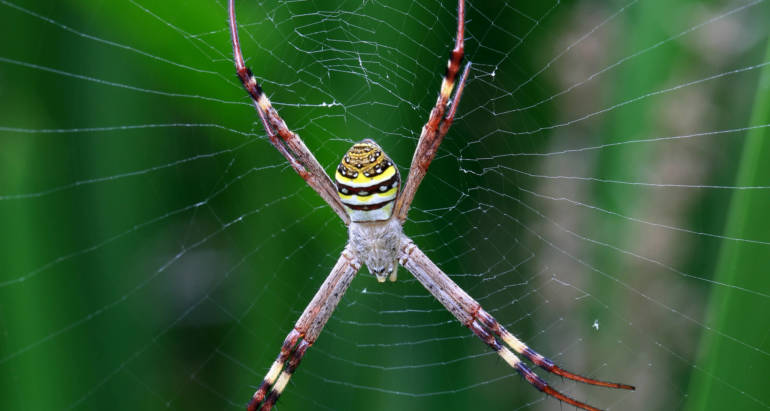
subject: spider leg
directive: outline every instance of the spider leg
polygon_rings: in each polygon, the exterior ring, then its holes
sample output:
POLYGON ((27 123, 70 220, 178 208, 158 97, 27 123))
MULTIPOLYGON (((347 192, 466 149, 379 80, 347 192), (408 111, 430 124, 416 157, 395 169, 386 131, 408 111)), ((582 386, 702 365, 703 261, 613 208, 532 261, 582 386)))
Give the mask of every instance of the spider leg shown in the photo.
POLYGON ((346 247, 332 270, 285 339, 279 354, 248 404, 247 411, 255 411, 260 410, 267 411, 272 408, 285 388, 307 349, 314 343, 353 279, 359 270, 361 265, 350 250, 346 247))
POLYGON ((447 109, 464 54, 464 19, 465 15, 464 0, 458 0, 458 23, 454 49, 451 51, 445 75, 442 80, 439 96, 427 122, 424 126, 414 153, 405 187, 399 196, 394 209, 394 215, 403 223, 407 216, 411 203, 424 176, 452 122, 461 97, 470 67, 470 62, 464 68, 454 98, 447 112, 447 109))
POLYGON ((587 384, 619 389, 635 390, 635 387, 624 384, 604 381, 588 378, 565 370, 555 365, 552 361, 533 350, 507 330, 493 317, 479 306, 475 318, 479 320, 482 324, 490 330, 507 345, 526 358, 537 366, 551 373, 570 379, 582 382, 587 384))
POLYGON ((300 332, 293 328, 292 330, 285 339, 277 359, 274 362, 255 393, 249 405, 249 411, 254 410, 264 399, 268 391, 272 388, 282 371, 284 364, 291 354, 295 345, 300 338, 300 332), (254 407, 250 405, 254 403, 254 407))
POLYGON ((272 105, 251 71, 245 64, 239 41, 234 5, 234 0, 229 0, 229 14, 231 38, 235 65, 239 79, 251 98, 267 133, 270 141, 288 161, 292 167, 324 200, 335 211, 345 224, 349 225, 350 219, 343 206, 333 183, 320 164, 298 135, 291 131, 272 105))
POLYGON ((594 411, 596 408, 565 395, 556 390, 524 364, 511 350, 512 349, 543 369, 560 376, 589 384, 612 388, 634 390, 633 386, 617 383, 601 381, 581 376, 564 370, 557 366, 550 360, 535 352, 510 333, 489 314, 471 297, 447 276, 409 239, 404 237, 400 250, 399 262, 443 305, 462 323, 470 328, 472 332, 494 350, 504 360, 538 390, 576 407, 594 411), (504 343, 499 343, 498 338, 504 343))

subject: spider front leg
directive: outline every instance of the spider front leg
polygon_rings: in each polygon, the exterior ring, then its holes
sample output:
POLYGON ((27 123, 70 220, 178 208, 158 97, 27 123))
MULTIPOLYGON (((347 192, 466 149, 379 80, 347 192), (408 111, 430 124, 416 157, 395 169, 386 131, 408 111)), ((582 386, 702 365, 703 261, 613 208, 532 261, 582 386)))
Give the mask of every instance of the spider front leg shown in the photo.
POLYGON ((277 401, 300 362, 306 351, 316 340, 358 271, 361 265, 350 249, 346 247, 332 270, 285 339, 279 354, 248 404, 248 411, 269 411, 277 401))
POLYGON ((540 391, 576 407, 592 411, 598 411, 598 409, 561 393, 552 387, 534 372, 513 353, 511 349, 523 356, 535 365, 551 373, 570 379, 593 385, 619 389, 635 390, 634 386, 618 383, 601 381, 569 372, 557 366, 550 360, 533 350, 509 332, 471 297, 447 276, 409 239, 404 236, 400 251, 399 262, 443 305, 463 324, 467 327, 531 384, 540 391), (502 345, 498 339, 502 340, 502 345))
POLYGON ((290 130, 272 105, 249 68, 245 64, 239 41, 234 5, 234 0, 229 0, 229 14, 231 38, 235 65, 238 77, 251 98, 270 141, 287 160, 295 171, 310 185, 339 216, 345 224, 349 226, 350 220, 338 196, 333 183, 320 164, 298 135, 290 130))
POLYGON ((406 219, 410 206, 420 184, 426 173, 429 166, 436 154, 437 150, 453 121, 464 87, 470 68, 470 62, 465 65, 455 92, 456 79, 460 69, 460 64, 464 56, 464 0, 458 0, 458 23, 454 49, 451 51, 445 75, 442 80, 439 96, 427 122, 424 126, 414 153, 405 187, 400 194, 394 208, 394 215, 402 224, 406 219), (455 93, 454 98, 448 107, 453 90, 455 93))

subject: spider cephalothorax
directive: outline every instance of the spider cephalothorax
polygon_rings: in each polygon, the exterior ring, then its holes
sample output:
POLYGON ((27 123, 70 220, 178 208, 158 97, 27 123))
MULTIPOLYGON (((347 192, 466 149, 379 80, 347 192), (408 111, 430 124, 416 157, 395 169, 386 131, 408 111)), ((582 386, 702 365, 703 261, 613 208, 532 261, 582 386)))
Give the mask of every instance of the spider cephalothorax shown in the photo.
POLYGON ((348 227, 349 240, 332 270, 285 339, 278 356, 254 394, 248 406, 249 411, 269 411, 278 399, 308 348, 314 343, 361 266, 365 264, 381 283, 387 278, 395 282, 398 263, 404 266, 445 308, 537 389, 561 401, 586 410, 597 409, 557 391, 535 373, 518 355, 537 367, 556 375, 597 386, 633 390, 631 385, 601 381, 566 371, 533 350, 512 334, 449 277, 403 233, 402 228, 412 201, 442 140, 452 123, 470 68, 470 62, 460 72, 460 64, 464 54, 464 0, 458 0, 457 34, 436 103, 420 135, 404 187, 400 191, 400 175, 395 165, 375 142, 367 139, 353 145, 345 154, 335 173, 336 186, 298 135, 290 130, 274 108, 251 72, 245 65, 238 38, 233 0, 229 0, 231 38, 238 77, 252 99, 270 141, 287 160, 291 166, 324 200, 348 227))
POLYGON ((388 278, 392 281, 396 281, 397 277, 398 257, 398 250, 403 240, 403 234, 401 225, 395 218, 384 221, 366 222, 351 222, 349 229, 349 245, 357 258, 364 263, 379 282, 383 282, 388 278))

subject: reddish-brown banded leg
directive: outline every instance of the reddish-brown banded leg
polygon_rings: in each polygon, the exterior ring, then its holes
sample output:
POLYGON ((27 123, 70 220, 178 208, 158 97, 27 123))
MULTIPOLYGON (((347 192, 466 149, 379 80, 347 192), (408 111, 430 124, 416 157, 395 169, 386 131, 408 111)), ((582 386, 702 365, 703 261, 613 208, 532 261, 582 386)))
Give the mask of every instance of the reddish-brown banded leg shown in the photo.
POLYGON ((489 329, 506 344, 537 366, 547 371, 560 376, 587 384, 619 389, 635 390, 635 387, 625 384, 604 381, 588 378, 565 370, 557 366, 549 359, 536 352, 530 348, 506 329, 493 317, 482 308, 479 307, 474 317, 480 321, 483 325, 489 329))
POLYGON ((284 363, 288 359, 292 352, 294 347, 301 336, 299 332, 295 329, 292 330, 285 339, 278 356, 274 362, 270 370, 258 388, 248 406, 248 411, 256 411, 257 407, 264 399, 267 393, 271 388, 278 376, 284 363))
POLYGON ((546 358, 532 350, 511 334, 445 274, 409 239, 404 237, 400 251, 399 262, 414 275, 419 282, 461 322, 465 325, 529 382, 539 390, 551 396, 574 406, 588 410, 597 410, 596 408, 567 396, 554 389, 527 367, 508 347, 523 355, 534 364, 554 374, 589 384, 612 388, 634 390, 633 386, 596 380, 565 371, 546 358), (503 341, 503 346, 497 338, 503 341))
POLYGON ((469 326, 472 332, 476 335, 496 352, 523 377, 532 385, 540 391, 545 393, 576 407, 591 411, 599 411, 598 409, 589 405, 567 396, 554 389, 545 381, 532 371, 511 352, 507 348, 503 346, 486 330, 477 321, 473 321, 469 326))
MULTIPOLYGON (((465 66, 461 75, 455 94, 454 101, 452 102, 443 122, 441 124, 438 131, 438 141, 434 150, 434 157, 436 150, 451 126, 461 97, 464 90, 466 80, 472 64, 469 61, 465 66)), ((426 172, 429 164, 425 165, 426 172)))
POLYGON ((439 146, 452 123, 455 113, 461 97, 470 67, 470 62, 465 66, 451 106, 447 113, 447 105, 454 89, 457 77, 464 54, 464 0, 458 0, 458 25, 454 48, 451 52, 446 71, 442 81, 440 92, 435 106, 431 111, 429 118, 422 130, 412 161, 404 189, 400 194, 394 208, 394 215, 399 221, 404 222, 413 198, 435 155, 439 146))
MULTIPOLYGON (((313 343, 303 340, 297 346, 293 352, 281 376, 287 384, 290 377, 291 377, 298 366, 306 351, 313 343)), ((269 411, 275 404, 279 398, 282 392, 285 388, 285 384, 279 385, 283 382, 279 379, 275 388, 271 391, 260 410, 265 411, 269 411)))
POLYGON ((233 48, 234 60, 238 77, 253 101, 262 123, 268 135, 270 141, 289 162, 292 167, 326 202, 338 215, 347 226, 351 222, 337 194, 336 188, 320 164, 297 134, 291 131, 273 107, 268 98, 263 92, 259 84, 249 68, 245 64, 239 41, 234 6, 234 0, 229 0, 229 11, 231 38, 233 48), (283 141, 278 139, 279 135, 283 141))
POLYGON ((284 340, 280 353, 261 383, 248 405, 247 411, 270 410, 280 396, 303 357, 306 351, 316 340, 353 279, 360 268, 360 264, 347 246, 332 270, 296 323, 293 329, 284 340))

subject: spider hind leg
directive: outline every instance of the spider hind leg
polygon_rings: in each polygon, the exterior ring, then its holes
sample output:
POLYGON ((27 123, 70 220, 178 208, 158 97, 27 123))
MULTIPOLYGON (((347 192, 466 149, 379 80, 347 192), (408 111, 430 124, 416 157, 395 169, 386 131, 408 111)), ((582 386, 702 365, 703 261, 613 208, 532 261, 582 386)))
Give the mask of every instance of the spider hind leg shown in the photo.
POLYGON ((399 261, 442 305, 464 325, 499 355, 507 364, 513 368, 534 387, 552 397, 579 408, 591 411, 598 409, 561 393, 552 387, 525 364, 514 352, 518 353, 537 366, 556 375, 593 385, 618 389, 635 390, 633 386, 617 383, 596 380, 568 372, 555 365, 552 361, 534 351, 508 331, 493 317, 488 313, 469 295, 436 266, 410 239, 404 236, 399 261))
POLYGON ((491 334, 475 320, 468 325, 473 333, 500 355, 506 363, 516 370, 526 381, 540 391, 569 404, 582 409, 590 411, 599 411, 599 409, 565 395, 551 387, 548 383, 530 369, 512 352, 505 346, 500 344, 495 337, 491 334))
POLYGON ((533 350, 507 330, 500 324, 488 313, 483 308, 479 308, 475 316, 483 325, 489 329, 503 341, 507 345, 530 361, 535 365, 547 371, 565 378, 581 382, 592 385, 618 389, 635 390, 635 387, 630 385, 593 379, 567 371, 554 364, 554 362, 533 350))
POLYGON ((272 364, 270 369, 257 389, 247 407, 248 411, 256 411, 265 398, 269 391, 274 389, 287 361, 295 350, 294 348, 301 335, 296 329, 292 329, 283 342, 280 352, 277 358, 272 364))

